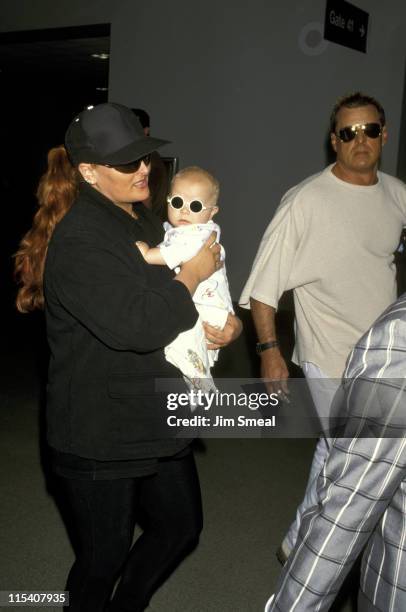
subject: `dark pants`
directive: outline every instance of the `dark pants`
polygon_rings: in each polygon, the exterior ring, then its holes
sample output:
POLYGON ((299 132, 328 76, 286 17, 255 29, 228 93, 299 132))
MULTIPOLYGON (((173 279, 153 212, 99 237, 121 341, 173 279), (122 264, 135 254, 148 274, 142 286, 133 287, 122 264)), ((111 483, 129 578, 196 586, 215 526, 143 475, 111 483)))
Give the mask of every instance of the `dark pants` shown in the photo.
POLYGON ((178 564, 197 544, 202 527, 202 513, 199 481, 192 453, 180 459, 166 459, 159 462, 158 473, 148 477, 96 481, 61 478, 73 522, 72 526, 77 558, 70 572, 66 588, 70 593, 70 612, 101 612, 107 609, 111 612, 141 612, 148 604, 154 592, 178 564), (131 548, 135 523, 138 519, 143 528, 143 532, 131 548), (121 578, 109 607, 107 607, 116 579, 121 578))

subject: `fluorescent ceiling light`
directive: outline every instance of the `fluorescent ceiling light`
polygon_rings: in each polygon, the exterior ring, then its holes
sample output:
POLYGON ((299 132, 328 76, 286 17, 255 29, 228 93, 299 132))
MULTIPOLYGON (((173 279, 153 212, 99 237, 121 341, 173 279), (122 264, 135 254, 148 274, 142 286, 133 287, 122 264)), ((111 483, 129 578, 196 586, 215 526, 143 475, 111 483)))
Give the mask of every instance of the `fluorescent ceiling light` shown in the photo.
POLYGON ((100 53, 95 53, 91 54, 91 57, 98 59, 106 60, 109 59, 109 55, 111 54, 104 52, 100 53))

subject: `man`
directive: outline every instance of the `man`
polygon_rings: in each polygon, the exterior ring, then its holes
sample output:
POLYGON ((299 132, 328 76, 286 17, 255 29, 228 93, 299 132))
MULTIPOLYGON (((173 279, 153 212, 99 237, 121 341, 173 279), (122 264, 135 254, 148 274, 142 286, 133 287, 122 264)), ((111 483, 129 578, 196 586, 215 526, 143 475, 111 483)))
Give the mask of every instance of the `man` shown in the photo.
MULTIPOLYGON (((257 349, 261 356, 261 376, 274 381, 274 391, 287 394, 288 368, 279 350, 275 328, 275 313, 280 297, 285 290, 294 289, 297 330, 293 360, 303 368, 319 416, 328 418, 332 399, 342 376, 347 356, 356 342, 378 316, 396 297, 395 274, 393 258, 406 217, 406 187, 401 181, 377 171, 382 148, 387 139, 384 109, 375 99, 357 92, 338 101, 331 115, 331 143, 336 155, 335 163, 288 191, 264 235, 249 278, 240 300, 242 306, 251 307, 259 341, 257 349)), ((316 502, 316 482, 331 446, 331 440, 323 436, 317 443, 304 500, 298 510, 297 516, 282 544, 279 556, 285 562, 296 541, 299 524, 304 511, 316 502)))
POLYGON ((281 575, 275 597, 268 602, 265 611, 301 612, 328 611, 345 577, 364 548, 358 604, 358 612, 404 612, 406 608, 406 389, 406 295, 405 294, 383 314, 357 344, 347 365, 343 387, 342 409, 349 418, 343 437, 335 440, 322 473, 318 479, 317 502, 303 517, 297 542, 281 575))

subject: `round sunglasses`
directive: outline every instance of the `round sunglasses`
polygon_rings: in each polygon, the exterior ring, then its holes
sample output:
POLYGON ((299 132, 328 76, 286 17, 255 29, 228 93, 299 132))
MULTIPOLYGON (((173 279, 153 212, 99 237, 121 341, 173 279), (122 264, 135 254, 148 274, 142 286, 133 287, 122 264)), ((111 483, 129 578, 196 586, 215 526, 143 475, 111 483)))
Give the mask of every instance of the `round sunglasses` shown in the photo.
POLYGON ((108 164, 103 164, 107 167, 112 168, 118 171, 125 174, 130 174, 134 173, 138 171, 143 162, 147 167, 151 161, 151 153, 150 153, 132 162, 125 164, 114 165, 108 164))
POLYGON ((360 130, 368 137, 374 139, 381 135, 382 131, 382 126, 378 123, 368 123, 364 124, 356 124, 349 126, 347 126, 339 130, 337 135, 338 135, 341 141, 346 143, 354 140, 357 134, 360 130))
POLYGON ((199 213, 204 210, 216 208, 216 206, 205 206, 201 201, 196 199, 186 203, 182 197, 178 195, 174 195, 172 196, 168 196, 167 199, 168 204, 175 210, 181 210, 185 205, 191 213, 199 213))

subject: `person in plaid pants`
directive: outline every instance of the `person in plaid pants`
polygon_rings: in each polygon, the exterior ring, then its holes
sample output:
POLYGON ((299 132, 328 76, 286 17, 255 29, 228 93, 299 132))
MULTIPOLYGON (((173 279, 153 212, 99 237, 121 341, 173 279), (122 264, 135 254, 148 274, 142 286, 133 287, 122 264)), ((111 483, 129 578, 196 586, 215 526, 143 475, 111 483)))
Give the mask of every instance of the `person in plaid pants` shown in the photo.
POLYGON ((406 325, 406 293, 382 314, 356 345, 349 358, 341 387, 335 399, 340 402, 346 416, 344 428, 334 442, 326 463, 318 479, 317 491, 318 503, 305 512, 300 528, 298 540, 282 571, 275 594, 268 602, 265 608, 266 612, 321 612, 329 610, 345 578, 359 555, 363 553, 358 605, 359 612, 404 612, 406 608, 406 325))

